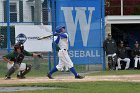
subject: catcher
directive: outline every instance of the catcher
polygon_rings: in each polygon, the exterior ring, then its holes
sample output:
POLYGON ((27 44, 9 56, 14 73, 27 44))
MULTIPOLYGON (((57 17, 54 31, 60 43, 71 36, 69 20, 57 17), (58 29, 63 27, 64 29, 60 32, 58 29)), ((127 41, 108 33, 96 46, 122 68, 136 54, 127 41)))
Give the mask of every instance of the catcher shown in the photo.
POLYGON ((5 76, 5 80, 11 79, 11 75, 17 70, 19 70, 19 74, 18 72, 17 77, 19 79, 24 79, 26 74, 29 72, 30 72, 32 66, 28 64, 22 63, 22 62, 24 58, 24 56, 30 56, 42 58, 43 57, 39 54, 33 53, 27 52, 29 51, 24 50, 24 47, 22 43, 16 43, 14 46, 14 51, 8 54, 3 56, 3 58, 7 63, 8 72, 7 73, 5 76))

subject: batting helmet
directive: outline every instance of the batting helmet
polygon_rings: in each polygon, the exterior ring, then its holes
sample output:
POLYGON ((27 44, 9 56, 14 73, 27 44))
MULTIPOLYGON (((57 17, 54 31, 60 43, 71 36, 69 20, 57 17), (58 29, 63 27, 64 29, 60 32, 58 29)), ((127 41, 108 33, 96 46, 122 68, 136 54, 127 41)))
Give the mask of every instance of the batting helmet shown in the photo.
POLYGON ((65 30, 65 26, 61 25, 56 27, 56 32, 59 33, 61 32, 61 28, 64 28, 65 30))

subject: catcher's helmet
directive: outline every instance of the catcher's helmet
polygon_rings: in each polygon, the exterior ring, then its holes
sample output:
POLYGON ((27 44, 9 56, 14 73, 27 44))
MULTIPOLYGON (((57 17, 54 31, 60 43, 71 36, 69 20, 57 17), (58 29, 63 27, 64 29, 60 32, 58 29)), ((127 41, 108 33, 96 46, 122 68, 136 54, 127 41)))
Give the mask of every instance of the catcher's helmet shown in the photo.
POLYGON ((24 45, 20 42, 19 42, 14 45, 14 49, 15 51, 19 48, 22 50, 24 50, 24 45))
POLYGON ((20 48, 20 43, 16 43, 14 46, 15 49, 20 48))
POLYGON ((61 32, 61 28, 64 28, 65 30, 65 26, 61 25, 56 27, 56 32, 59 33, 61 32))

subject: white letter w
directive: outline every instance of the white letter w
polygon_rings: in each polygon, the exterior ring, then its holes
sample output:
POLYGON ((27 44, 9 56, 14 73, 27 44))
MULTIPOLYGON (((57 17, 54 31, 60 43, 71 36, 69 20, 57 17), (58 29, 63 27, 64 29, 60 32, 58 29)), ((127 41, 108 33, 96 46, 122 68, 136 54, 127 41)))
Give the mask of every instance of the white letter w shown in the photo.
POLYGON ((69 35, 70 43, 71 46, 74 46, 75 37, 78 21, 79 21, 81 33, 82 34, 83 46, 87 46, 88 37, 90 29, 92 14, 93 10, 95 10, 95 7, 88 7, 89 14, 88 19, 87 21, 86 13, 86 9, 88 8, 84 7, 75 7, 76 14, 75 21, 72 14, 73 10, 73 7, 61 7, 61 10, 63 10, 66 23, 67 29, 69 35))

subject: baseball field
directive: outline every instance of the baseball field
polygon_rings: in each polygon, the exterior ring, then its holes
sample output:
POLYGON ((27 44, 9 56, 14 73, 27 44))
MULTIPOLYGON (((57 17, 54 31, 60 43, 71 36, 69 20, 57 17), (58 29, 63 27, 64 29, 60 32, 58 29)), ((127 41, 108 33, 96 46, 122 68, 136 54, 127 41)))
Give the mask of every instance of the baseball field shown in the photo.
POLYGON ((17 79, 17 78, 13 76, 14 77, 10 80, 4 80, 2 76, 1 75, 0 82, 0 93, 41 93, 139 93, 140 89, 140 71, 138 70, 121 70, 117 71, 103 71, 83 73, 80 74, 85 75, 85 78, 83 79, 75 79, 71 73, 70 72, 64 73, 58 72, 60 73, 54 74, 55 79, 49 80, 45 75, 40 77, 39 76, 33 77, 30 73, 26 79, 17 79))

